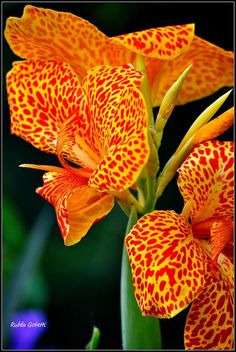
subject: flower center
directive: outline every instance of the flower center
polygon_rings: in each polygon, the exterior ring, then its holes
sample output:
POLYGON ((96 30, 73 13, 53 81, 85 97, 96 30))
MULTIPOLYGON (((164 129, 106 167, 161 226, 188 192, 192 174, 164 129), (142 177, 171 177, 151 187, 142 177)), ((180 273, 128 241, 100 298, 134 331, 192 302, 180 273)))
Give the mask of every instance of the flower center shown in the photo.
POLYGON ((83 150, 77 145, 77 144, 73 146, 72 149, 75 154, 81 162, 81 165, 82 163, 84 167, 87 167, 94 170, 97 166, 96 162, 93 160, 92 159, 88 153, 83 150))

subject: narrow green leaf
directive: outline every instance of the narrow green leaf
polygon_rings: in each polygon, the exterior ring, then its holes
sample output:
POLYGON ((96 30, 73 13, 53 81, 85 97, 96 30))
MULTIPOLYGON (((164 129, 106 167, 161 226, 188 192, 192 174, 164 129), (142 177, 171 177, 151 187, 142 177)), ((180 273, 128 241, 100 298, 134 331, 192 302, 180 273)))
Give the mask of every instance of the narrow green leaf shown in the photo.
POLYGON ((201 113, 193 123, 190 127, 178 147, 176 151, 176 153, 178 153, 188 141, 197 131, 198 130, 208 122, 209 122, 214 115, 219 109, 223 104, 231 93, 232 89, 231 89, 216 100, 201 113))
POLYGON ((90 340, 86 346, 86 350, 92 350, 97 349, 98 344, 100 339, 100 330, 95 326, 94 325, 92 335, 90 340))

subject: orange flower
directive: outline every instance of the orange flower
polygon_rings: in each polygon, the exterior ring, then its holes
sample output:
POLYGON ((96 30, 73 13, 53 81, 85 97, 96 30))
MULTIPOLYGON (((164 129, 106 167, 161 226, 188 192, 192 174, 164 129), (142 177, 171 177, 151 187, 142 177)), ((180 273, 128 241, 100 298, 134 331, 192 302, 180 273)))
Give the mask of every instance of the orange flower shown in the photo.
POLYGON ((233 265, 227 256, 221 253, 225 245, 233 240, 233 143, 213 140, 201 144, 196 147, 179 169, 178 185, 185 202, 184 212, 180 215, 172 211, 155 211, 142 217, 126 237, 126 244, 131 265, 135 295, 143 315, 150 315, 161 318, 169 318, 174 316, 184 309, 192 302, 188 315, 185 327, 185 346, 187 350, 214 349, 232 349, 234 328, 233 321, 233 302, 234 292, 233 265), (187 220, 189 213, 191 222, 187 220))
POLYGON ((41 195, 55 207, 59 226, 66 245, 71 245, 79 241, 87 232, 93 223, 105 215, 112 209, 115 196, 126 202, 130 201, 131 194, 126 191, 137 179, 149 157, 146 108, 144 99, 138 88, 141 82, 142 74, 129 65, 116 67, 98 66, 88 71, 80 85, 77 75, 68 64, 54 61, 38 61, 15 62, 13 68, 7 75, 7 87, 11 118, 11 132, 19 136, 44 152, 56 153, 64 168, 40 165, 31 165, 27 164, 23 166, 49 171, 44 176, 44 185, 36 190, 41 195))
POLYGON ((143 54, 151 89, 153 107, 159 105, 166 92, 188 65, 193 64, 193 68, 186 79, 176 103, 181 104, 204 97, 213 93, 221 87, 233 85, 233 53, 222 49, 194 35, 194 24, 177 25, 150 29, 109 38, 89 22, 72 14, 26 5, 22 18, 8 17, 5 33, 5 37, 14 53, 24 59, 35 60, 41 59, 48 60, 55 60, 69 63, 81 79, 85 76, 87 70, 94 66, 103 64, 120 65, 127 63, 135 63, 137 54, 143 54))

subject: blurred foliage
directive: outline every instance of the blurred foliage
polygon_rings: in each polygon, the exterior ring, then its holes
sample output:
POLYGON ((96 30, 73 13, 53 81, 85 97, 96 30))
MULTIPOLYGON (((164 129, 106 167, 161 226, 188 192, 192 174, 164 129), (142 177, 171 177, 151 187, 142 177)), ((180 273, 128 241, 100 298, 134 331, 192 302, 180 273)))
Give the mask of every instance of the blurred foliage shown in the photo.
MULTIPOLYGON (((36 347, 83 349, 90 339, 93 326, 97 326, 101 332, 99 349, 121 349, 119 294, 120 284, 120 268, 123 238, 127 219, 117 205, 106 218, 95 224, 79 244, 71 247, 65 247, 56 224, 47 239, 41 259, 26 287, 24 296, 19 305, 20 309, 31 307, 44 307, 48 319, 48 329, 36 347)), ((196 22, 196 34, 228 50, 233 50, 233 4, 225 2, 209 3, 184 3, 155 2, 131 3, 39 2, 36 6, 71 12, 88 20, 109 36, 160 26, 196 22)), ((3 190, 4 194, 3 211, 3 285, 6 292, 20 264, 19 260, 24 252, 30 239, 31 230, 45 201, 35 193, 35 188, 42 184, 42 172, 33 170, 19 169, 17 165, 24 163, 58 165, 57 157, 40 152, 24 141, 10 134, 10 120, 4 81, 3 83, 3 190)), ((179 142, 192 122, 206 107, 227 90, 223 88, 212 96, 176 108, 165 129, 163 142, 160 149, 162 167, 177 147, 179 142)), ((187 310, 175 318, 161 321, 163 340, 163 348, 171 349, 183 348, 183 328, 187 310)), ((158 209, 174 209, 179 212, 183 205, 177 187, 175 178, 165 191, 158 204, 158 209)), ((3 29, 8 16, 21 17, 24 6, 31 2, 4 2, 2 8, 3 29)), ((11 51, 7 43, 3 40, 3 75, 11 69, 12 62, 19 59, 11 51)), ((232 106, 233 94, 223 106, 219 113, 224 111, 232 106)), ((232 129, 219 138, 227 140, 232 139, 233 133, 232 129)))
POLYGON ((15 204, 10 199, 6 198, 3 202, 3 241, 4 245, 3 250, 3 279, 4 287, 8 285, 11 274, 14 271, 15 263, 19 258, 19 254, 25 246, 26 238, 26 232, 22 220, 15 204))
MULTIPOLYGON (((3 203, 3 244, 4 242, 3 251, 3 284, 6 289, 9 285, 16 268, 16 263, 19 263, 25 247, 27 239, 26 235, 26 231, 23 223, 16 206, 9 199, 5 199, 3 203)), ((36 305, 42 306, 46 304, 46 285, 41 271, 38 267, 37 270, 34 274, 26 284, 24 291, 24 299, 21 304, 29 307, 36 305)))

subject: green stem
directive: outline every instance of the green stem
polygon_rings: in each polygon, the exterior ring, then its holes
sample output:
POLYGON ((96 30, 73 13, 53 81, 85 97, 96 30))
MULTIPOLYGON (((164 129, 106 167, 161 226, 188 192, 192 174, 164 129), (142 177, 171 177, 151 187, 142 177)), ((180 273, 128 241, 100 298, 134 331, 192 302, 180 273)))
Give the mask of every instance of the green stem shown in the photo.
MULTIPOLYGON (((161 343, 160 324, 158 319, 151 317, 143 317, 136 301, 133 288, 131 270, 126 250, 125 244, 124 243, 122 260, 121 281, 121 315, 122 337, 123 349, 161 349, 161 343)), ((126 235, 137 221, 138 218, 135 207, 132 207, 126 231, 126 235)))
POLYGON ((135 65, 136 69, 143 73, 143 80, 141 84, 140 89, 144 97, 146 104, 147 111, 148 115, 148 124, 149 126, 153 126, 154 124, 154 120, 152 104, 151 97, 151 92, 149 83, 148 79, 145 65, 143 56, 139 54, 137 54, 136 61, 135 65))

